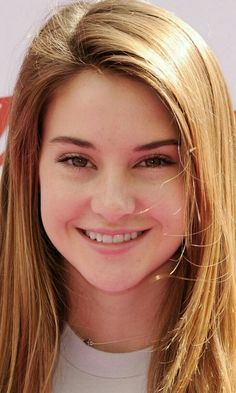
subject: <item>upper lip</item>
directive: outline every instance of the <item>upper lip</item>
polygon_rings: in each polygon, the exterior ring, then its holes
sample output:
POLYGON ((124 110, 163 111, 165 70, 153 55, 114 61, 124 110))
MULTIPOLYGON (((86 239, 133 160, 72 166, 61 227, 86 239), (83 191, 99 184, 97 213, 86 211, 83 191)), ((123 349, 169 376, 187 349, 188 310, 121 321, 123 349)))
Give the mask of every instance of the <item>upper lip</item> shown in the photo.
POLYGON ((89 229, 78 228, 84 231, 88 231, 90 232, 102 234, 107 235, 111 235, 124 234, 136 232, 142 232, 147 230, 151 228, 143 229, 119 229, 115 230, 99 228, 93 229, 95 228, 89 229))

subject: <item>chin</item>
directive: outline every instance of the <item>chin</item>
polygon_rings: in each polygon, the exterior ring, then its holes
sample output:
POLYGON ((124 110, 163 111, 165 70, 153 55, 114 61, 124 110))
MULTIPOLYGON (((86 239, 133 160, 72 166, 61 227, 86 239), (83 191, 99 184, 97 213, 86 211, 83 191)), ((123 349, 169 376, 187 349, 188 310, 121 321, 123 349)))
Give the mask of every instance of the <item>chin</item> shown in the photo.
POLYGON ((127 276, 126 278, 114 278, 114 280, 110 279, 97 282, 94 280, 89 280, 88 283, 93 286, 93 288, 104 293, 113 295, 126 293, 130 291, 135 290, 139 288, 147 281, 145 278, 133 280, 127 280, 127 276))

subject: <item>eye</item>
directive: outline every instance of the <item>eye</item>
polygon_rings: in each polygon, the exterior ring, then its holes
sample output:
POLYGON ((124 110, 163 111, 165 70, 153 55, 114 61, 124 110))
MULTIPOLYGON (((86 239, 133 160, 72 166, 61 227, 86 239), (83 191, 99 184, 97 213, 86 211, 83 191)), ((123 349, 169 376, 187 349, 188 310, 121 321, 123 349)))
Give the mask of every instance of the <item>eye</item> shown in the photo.
POLYGON ((155 155, 150 157, 149 157, 141 161, 137 166, 147 168, 151 168, 162 167, 172 165, 176 163, 169 157, 161 155, 155 155))
POLYGON ((64 163, 65 165, 70 166, 76 168, 93 168, 94 166, 87 158, 79 155, 75 155, 69 154, 71 155, 65 155, 62 157, 58 159, 58 162, 64 163))

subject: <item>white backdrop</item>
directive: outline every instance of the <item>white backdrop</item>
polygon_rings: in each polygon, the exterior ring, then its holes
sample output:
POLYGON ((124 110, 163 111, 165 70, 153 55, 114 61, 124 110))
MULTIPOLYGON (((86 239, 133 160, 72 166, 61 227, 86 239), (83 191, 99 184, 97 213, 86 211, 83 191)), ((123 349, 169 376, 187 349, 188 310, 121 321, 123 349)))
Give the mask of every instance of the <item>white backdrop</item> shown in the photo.
MULTIPOLYGON (((236 0, 156 0, 155 3, 173 12, 177 15, 181 17, 199 31, 210 45, 216 54, 223 70, 233 98, 234 107, 236 110, 236 36, 235 32, 236 20, 236 0)), ((45 16, 52 7, 63 2, 62 1, 50 0, 12 0, 8 1, 0 0, 0 48, 1 52, 0 73, 0 97, 11 95, 19 67, 22 60, 25 49, 27 45, 45 16)), ((62 3, 68 2, 67 0, 62 3)))

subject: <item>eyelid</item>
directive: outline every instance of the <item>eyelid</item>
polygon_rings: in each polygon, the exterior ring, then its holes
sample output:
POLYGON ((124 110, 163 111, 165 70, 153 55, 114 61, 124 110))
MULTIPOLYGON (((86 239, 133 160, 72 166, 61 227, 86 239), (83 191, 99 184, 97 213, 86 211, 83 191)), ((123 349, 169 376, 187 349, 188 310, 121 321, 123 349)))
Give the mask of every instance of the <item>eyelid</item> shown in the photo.
MULTIPOLYGON (((76 158, 81 158, 87 160, 91 165, 91 167, 87 167, 87 168, 96 167, 93 163, 93 162, 90 157, 83 153, 84 154, 76 153, 67 153, 60 155, 57 157, 56 158, 56 162, 63 163, 65 163, 71 159, 76 158)), ((81 167, 78 167, 71 165, 71 167, 77 169, 81 167)), ((81 168, 83 168, 82 166, 81 168)), ((86 168, 85 166, 84 168, 86 168)))
POLYGON ((161 156, 169 158, 174 161, 177 161, 179 158, 179 145, 175 145, 177 144, 173 145, 164 145, 145 153, 146 152, 142 153, 145 155, 139 158, 139 160, 142 159, 148 159, 146 158, 157 156, 161 156))
POLYGON ((91 158, 85 154, 83 153, 84 154, 78 153, 63 153, 65 154, 61 154, 56 157, 56 161, 62 161, 63 159, 72 158, 78 158, 76 157, 81 158, 79 157, 84 158, 88 160, 91 161, 91 158))
MULTIPOLYGON (((137 167, 141 163, 146 160, 148 160, 154 158, 158 158, 164 160, 166 160, 167 164, 173 164, 177 163, 177 159, 172 157, 172 154, 155 153, 151 153, 141 157, 135 162, 134 167, 137 167)), ((93 162, 93 161, 87 154, 83 153, 64 153, 56 157, 55 161, 63 163, 64 162, 66 163, 67 160, 75 158, 81 158, 89 161, 91 165, 91 166, 95 168, 96 166, 93 162)))
POLYGON ((145 156, 139 159, 135 165, 136 166, 146 160, 154 158, 157 158, 165 160, 171 164, 172 163, 176 163, 176 159, 175 159, 169 155, 168 154, 154 153, 153 154, 145 156))

